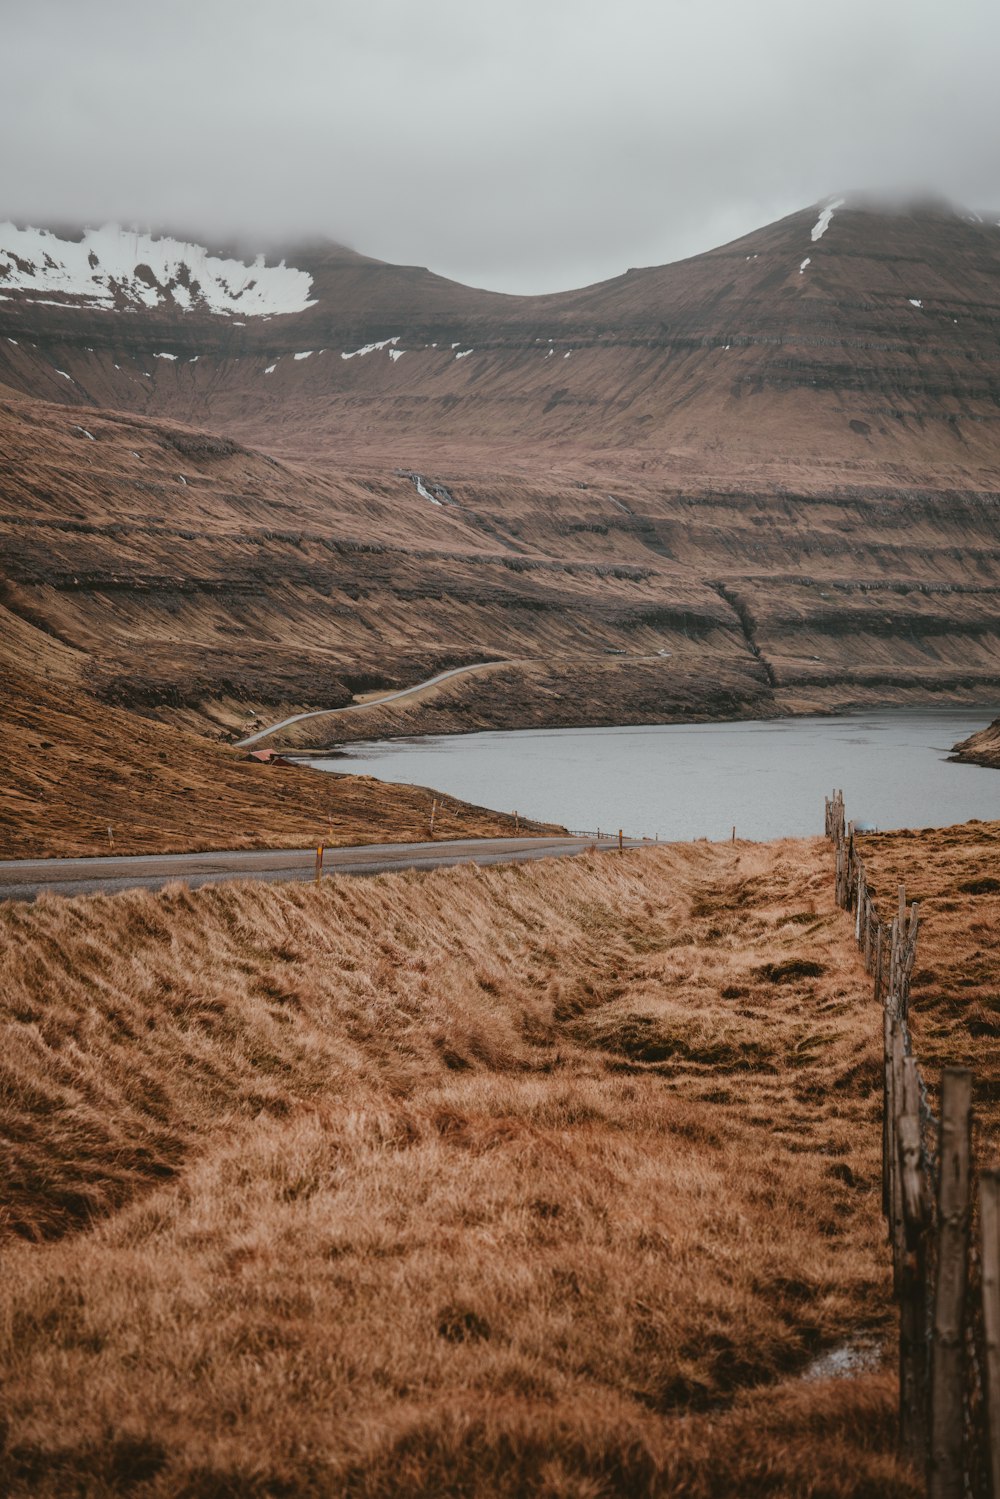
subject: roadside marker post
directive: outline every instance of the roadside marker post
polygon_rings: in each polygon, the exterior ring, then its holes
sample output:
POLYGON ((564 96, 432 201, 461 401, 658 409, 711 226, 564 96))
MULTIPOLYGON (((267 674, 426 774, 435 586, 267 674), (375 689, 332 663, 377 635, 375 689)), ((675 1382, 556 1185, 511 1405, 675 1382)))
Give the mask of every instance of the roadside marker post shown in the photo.
POLYGON ((437 803, 436 799, 433 799, 429 822, 429 834, 430 838, 433 838, 437 803))
POLYGON ((623 830, 619 828, 618 833, 619 852, 623 854, 623 830))
POLYGON ((321 882, 323 866, 324 850, 324 846, 321 842, 317 847, 315 862, 315 882, 317 885, 321 882))

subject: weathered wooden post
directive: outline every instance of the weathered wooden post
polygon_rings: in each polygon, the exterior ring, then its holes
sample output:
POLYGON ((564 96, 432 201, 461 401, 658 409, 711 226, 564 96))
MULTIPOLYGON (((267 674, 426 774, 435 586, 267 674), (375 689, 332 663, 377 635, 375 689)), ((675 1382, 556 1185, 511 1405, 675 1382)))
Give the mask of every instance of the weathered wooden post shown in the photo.
POLYGON ((898 1017, 894 1016, 890 1022, 890 1125, 889 1150, 891 1174, 890 1179, 890 1240, 892 1248, 894 1289, 899 1296, 906 1248, 900 1137, 900 1123, 903 1112, 903 1072, 904 1050, 903 1030, 898 1017))
POLYGON ((920 1113, 920 1087, 916 1061, 911 1057, 903 1057, 902 1113, 898 1125, 905 1240, 900 1287, 900 1433, 903 1452, 916 1464, 922 1464, 926 1456, 927 1420, 926 1271, 926 1235, 929 1213, 923 1182, 920 1113))
POLYGON ((880 1002, 882 997, 882 981, 883 975, 882 971, 883 959, 883 929, 881 921, 878 921, 876 931, 876 947, 874 963, 874 999, 876 1003, 880 1002))
POLYGON ((985 1390, 988 1443, 993 1496, 1000 1496, 1000 1171, 993 1169, 980 1173, 980 1214, 982 1293, 985 1354, 985 1390))
POLYGON ((929 1499, 962 1499, 964 1488, 962 1468, 963 1406, 963 1345, 969 1223, 972 1073, 966 1068, 945 1068, 942 1073, 937 1246, 937 1274, 934 1302, 931 1380, 931 1436, 928 1481, 929 1499))
POLYGON ((900 940, 899 918, 894 916, 889 931, 890 950, 889 955, 888 982, 888 994, 894 1001, 898 1001, 899 946, 900 940))
POLYGON ((623 830, 619 828, 618 832, 618 836, 619 852, 623 854, 623 830))
POLYGON ((887 1225, 887 1238, 891 1243, 891 1211, 893 1115, 892 1084, 892 1032, 893 1018, 887 1002, 883 1010, 883 1101, 882 1124, 882 1209, 887 1225))
POLYGON ((905 941, 901 940, 900 967, 898 980, 899 990, 900 1011, 904 1019, 908 1018, 910 983, 915 959, 917 937, 919 926, 919 904, 913 901, 910 912, 909 924, 905 941))

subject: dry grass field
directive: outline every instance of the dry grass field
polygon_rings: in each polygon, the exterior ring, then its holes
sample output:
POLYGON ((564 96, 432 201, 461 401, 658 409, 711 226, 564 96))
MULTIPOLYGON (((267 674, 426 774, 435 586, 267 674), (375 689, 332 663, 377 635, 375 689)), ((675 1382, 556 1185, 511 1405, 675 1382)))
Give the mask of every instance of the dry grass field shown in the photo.
POLYGON ((899 881, 905 882, 907 900, 920 902, 920 934, 912 982, 910 1019, 915 1051, 932 1089, 943 1065, 967 1065, 975 1072, 974 1108, 975 1136, 981 1164, 1000 1164, 1000 946, 1000 822, 972 822, 955 827, 895 832, 863 838, 864 861, 884 920, 894 913, 899 881))
POLYGON ((833 907, 829 846, 817 840, 763 845, 702 843, 532 865, 281 887, 223 886, 0 907, 0 993, 6 1012, 1 1126, 6 1139, 0 1333, 4 1441, 0 1488, 14 1496, 432 1496, 907 1496, 919 1489, 894 1456, 895 1377, 876 1352, 891 1341, 887 1260, 879 1212, 880 1034, 848 919, 833 907), (877 1350, 868 1365, 843 1378, 815 1359, 846 1345, 877 1350))

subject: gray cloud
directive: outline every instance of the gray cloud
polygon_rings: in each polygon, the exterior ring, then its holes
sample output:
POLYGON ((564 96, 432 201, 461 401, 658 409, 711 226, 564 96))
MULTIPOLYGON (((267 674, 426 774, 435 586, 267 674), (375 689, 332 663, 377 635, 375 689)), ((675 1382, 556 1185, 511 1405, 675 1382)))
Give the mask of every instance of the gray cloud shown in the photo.
POLYGON ((162 226, 288 241, 321 232, 380 258, 422 264, 463 281, 515 291, 557 289, 695 253, 837 191, 934 192, 974 208, 1000 206, 995 63, 1000 51, 1000 9, 993 0, 843 0, 820 8, 795 0, 364 0, 162 0, 154 8, 120 0, 40 0, 28 7, 1 0, 5 145, 0 173, 0 216, 68 223, 114 217, 162 226))

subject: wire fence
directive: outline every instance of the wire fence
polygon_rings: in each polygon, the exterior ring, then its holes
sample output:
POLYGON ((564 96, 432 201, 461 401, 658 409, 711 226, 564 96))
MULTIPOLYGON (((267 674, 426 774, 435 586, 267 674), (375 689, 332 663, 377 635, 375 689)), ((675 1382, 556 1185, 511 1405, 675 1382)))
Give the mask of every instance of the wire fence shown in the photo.
POLYGON ((926 1083, 915 1056, 909 1024, 910 989, 919 932, 919 904, 906 907, 905 886, 899 885, 897 910, 887 925, 879 916, 853 824, 846 821, 842 791, 826 800, 825 833, 835 847, 836 902, 855 916, 855 933, 883 1018, 882 1203, 893 1260, 893 1287, 899 1310, 899 1432, 902 1451, 925 1474, 929 1499, 1000 1499, 1000 1172, 975 1170, 971 1146, 973 1073, 966 1068, 944 1068, 940 1080, 938 1117, 931 1109, 926 1083))

